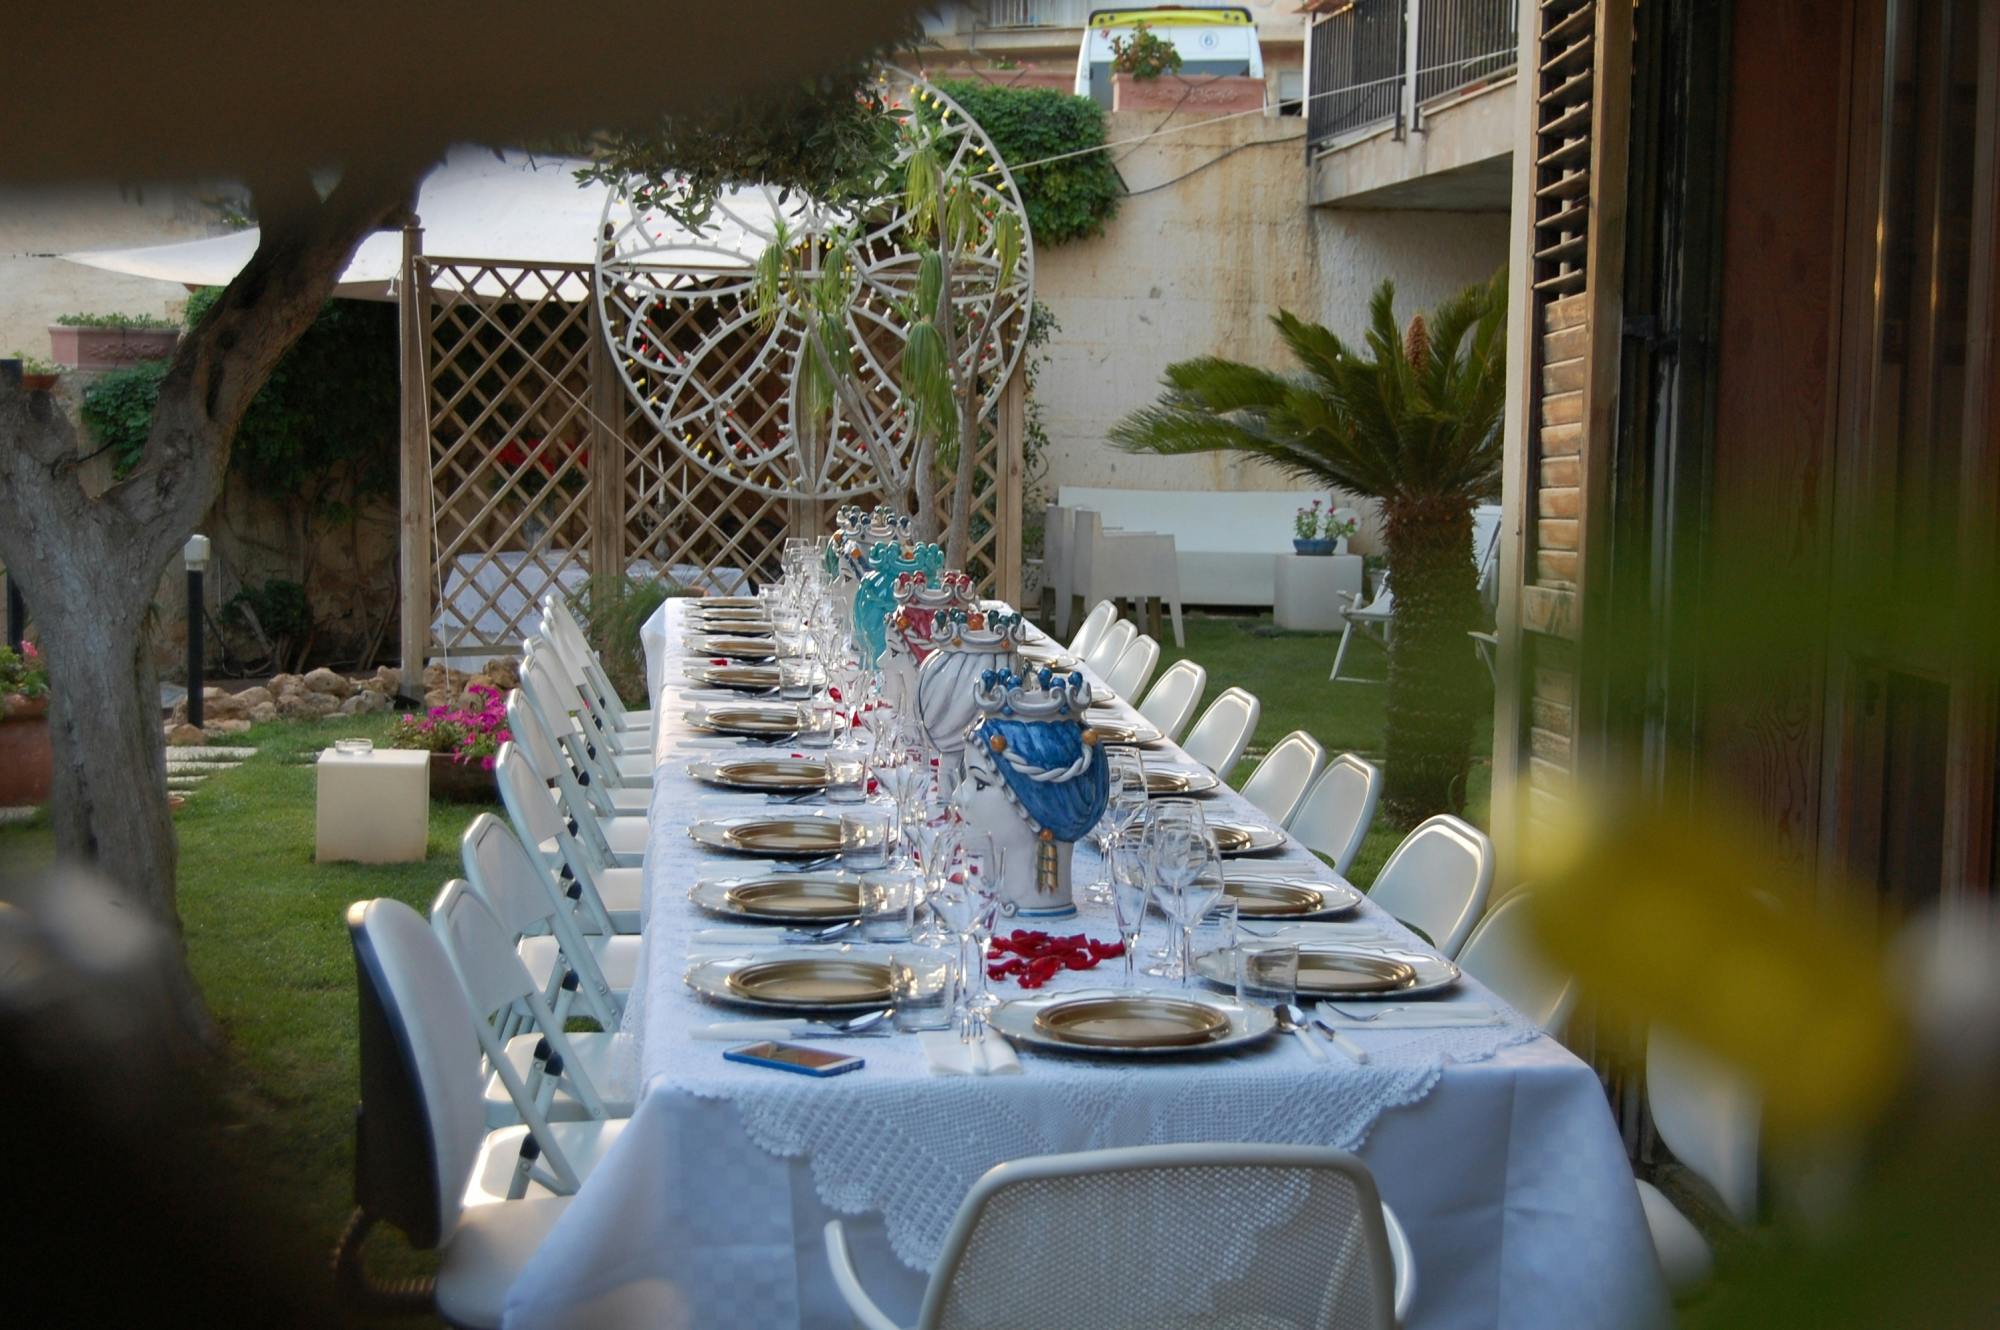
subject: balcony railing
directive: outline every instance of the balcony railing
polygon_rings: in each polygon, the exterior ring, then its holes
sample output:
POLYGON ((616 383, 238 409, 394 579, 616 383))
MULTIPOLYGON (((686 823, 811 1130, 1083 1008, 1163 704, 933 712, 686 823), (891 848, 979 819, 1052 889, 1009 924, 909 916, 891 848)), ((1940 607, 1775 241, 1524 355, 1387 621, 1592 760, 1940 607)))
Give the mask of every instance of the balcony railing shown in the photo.
POLYGON ((1403 129, 1417 122, 1423 109, 1438 100, 1508 73, 1516 64, 1518 37, 1517 0, 1353 0, 1316 16, 1308 32, 1308 150, 1315 150, 1348 135, 1387 124, 1403 129))
POLYGON ((1082 28, 1092 7, 1088 0, 986 0, 984 17, 979 26, 991 29, 1008 29, 1049 27, 1082 28))

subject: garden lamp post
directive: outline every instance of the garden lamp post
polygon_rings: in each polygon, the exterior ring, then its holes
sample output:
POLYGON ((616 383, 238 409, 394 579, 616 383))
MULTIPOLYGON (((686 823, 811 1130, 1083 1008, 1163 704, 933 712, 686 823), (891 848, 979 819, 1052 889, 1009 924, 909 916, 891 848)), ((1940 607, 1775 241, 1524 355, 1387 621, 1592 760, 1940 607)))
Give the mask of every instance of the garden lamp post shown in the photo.
POLYGON ((183 550, 187 580, 187 722, 199 729, 203 724, 202 705, 203 683, 203 605, 202 584, 210 553, 210 539, 198 533, 188 539, 183 550))
POLYGON ((14 577, 9 575, 7 579, 6 618, 6 639, 9 647, 18 650, 24 637, 27 618, 26 605, 14 577))

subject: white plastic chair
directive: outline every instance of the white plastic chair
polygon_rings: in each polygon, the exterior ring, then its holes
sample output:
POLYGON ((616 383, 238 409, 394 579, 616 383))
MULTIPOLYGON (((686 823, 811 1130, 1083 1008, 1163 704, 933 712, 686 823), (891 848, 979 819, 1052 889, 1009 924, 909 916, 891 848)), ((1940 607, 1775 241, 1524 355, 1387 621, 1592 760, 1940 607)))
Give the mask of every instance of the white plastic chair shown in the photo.
POLYGON ((1207 675, 1205 668, 1191 660, 1182 659, 1169 666, 1137 706, 1139 713, 1161 731, 1169 742, 1178 743, 1194 714, 1206 685, 1207 675))
POLYGON ((595 729, 587 714, 579 714, 583 696, 556 672, 540 645, 531 642, 522 659, 519 684, 535 707, 550 735, 565 747, 578 769, 590 772, 593 779, 621 785, 650 786, 652 773, 657 764, 649 745, 636 735, 634 747, 621 749, 595 729))
POLYGON ((648 788, 615 784, 594 779, 587 771, 579 771, 568 754, 550 734, 539 712, 535 709, 523 689, 510 689, 505 700, 508 730, 516 742, 522 745, 534 771, 566 773, 563 786, 565 798, 586 802, 601 816, 633 816, 643 818, 649 811, 651 792, 648 788))
POLYGON ((352 904, 346 920, 355 958, 360 1002, 359 1034, 361 1106, 356 1155, 357 1214, 342 1239, 335 1270, 344 1283, 360 1283, 361 1244, 374 1224, 385 1220, 402 1230, 415 1248, 436 1248, 440 1258, 433 1294, 437 1313, 456 1327, 497 1327, 510 1286, 566 1208, 568 1198, 617 1137, 624 1120, 520 1124, 488 1133, 483 1125, 481 1057, 471 1024, 475 1019, 436 936, 416 911, 396 900, 373 900, 352 904))
MULTIPOLYGON (((1365 1165, 1349 1153, 1318 1147, 1248 1144, 1175 1144, 1026 1158, 998 1165, 975 1182, 959 1209, 933 1270, 916 1323, 917 1330, 981 1330, 996 1326, 1290 1327, 1294 1330, 1389 1330, 1415 1290, 1413 1267, 1399 1264, 1392 1220, 1365 1165)), ((840 1219, 824 1229, 835 1283, 863 1330, 899 1330, 861 1285, 840 1219)))
POLYGON ((1085 667, 1100 680, 1104 680, 1126 649, 1138 636, 1136 624, 1129 620, 1120 620, 1109 627, 1084 659, 1085 667))
MULTIPOLYGON (((1761 1103, 1743 1079, 1714 1058, 1656 1025, 1649 1031, 1646 1066, 1648 1104, 1657 1133, 1677 1161, 1707 1183, 1735 1222, 1748 1226, 1757 1219, 1761 1103)), ((1713 1270, 1713 1255, 1706 1239, 1662 1191, 1645 1180, 1635 1180, 1664 1277, 1675 1294, 1685 1293, 1706 1280, 1713 1270)))
POLYGON ((1380 799, 1383 778, 1376 767, 1351 753, 1344 753, 1332 758, 1301 802, 1287 826, 1293 836, 1309 848, 1332 859, 1335 872, 1345 877, 1368 833, 1380 799))
POLYGON ((492 1128, 525 1121, 519 1105, 529 1103, 550 1121, 631 1116, 631 1099, 606 1099, 602 1089, 613 1084, 619 1048, 616 1031, 566 1033, 569 990, 559 990, 556 1005, 547 1002, 492 911, 465 880, 448 881, 431 907, 431 921, 476 1018, 476 1034, 486 1055, 489 1074, 485 1089, 486 1123, 492 1128))
POLYGON ((1532 892, 1522 889, 1511 892, 1479 921, 1456 958, 1461 968, 1534 1023, 1552 1034, 1560 1030, 1575 1001, 1574 979, 1549 968, 1540 955, 1530 928, 1532 892))
POLYGON ((649 732, 655 718, 652 708, 627 708, 604 670, 600 657, 566 599, 553 591, 543 597, 542 632, 559 651, 571 670, 573 681, 587 692, 595 706, 601 708, 606 723, 626 731, 649 732))
POLYGON ((1159 597, 1168 606, 1176 647, 1185 646, 1178 574, 1178 560, 1173 535, 1103 527, 1100 514, 1094 509, 1077 508, 1070 547, 1073 591, 1088 602, 1103 598, 1126 598, 1136 605, 1151 597, 1159 597))
POLYGON ((1129 701, 1139 696, 1151 679, 1156 669, 1161 649, 1157 641, 1149 635, 1140 634, 1121 653, 1116 663, 1104 678, 1106 686, 1118 698, 1129 701))
POLYGON ((596 860, 570 828, 541 779, 510 740, 501 747, 495 770, 502 800, 515 831, 524 843, 533 846, 552 869, 557 868, 566 888, 574 887, 595 933, 638 933, 641 892, 640 869, 608 866, 596 860))
MULTIPOLYGON (((536 740, 517 741, 517 751, 547 788, 557 810, 583 848, 593 870, 614 867, 637 868, 642 862, 648 838, 648 822, 644 813, 600 815, 575 770, 550 741, 544 728, 536 740), (537 750, 550 752, 554 759, 547 767, 537 760, 537 750)), ((533 728, 538 718, 523 698, 522 720, 533 728)), ((559 850, 555 844, 546 844, 541 848, 553 858, 559 850)), ((516 713, 509 712, 510 728, 516 713)))
POLYGON ((1066 648, 1067 654, 1082 660, 1096 646, 1105 633, 1119 617, 1116 604, 1107 599, 1094 604, 1066 648))
POLYGON ((595 933, 594 922, 580 907, 581 893, 573 898, 506 823, 487 812, 475 818, 461 838, 461 858, 467 880, 501 925, 547 1002, 555 1006, 564 988, 574 988, 592 1018, 605 1030, 621 1029, 625 998, 636 979, 640 949, 638 936, 595 933))
POLYGON ((1325 763, 1324 747, 1302 729, 1288 734, 1265 755, 1241 788, 1242 795, 1282 826, 1289 822, 1325 763))
MULTIPOLYGON (((1375 597, 1364 605, 1360 597, 1344 593, 1335 593, 1349 602, 1342 608, 1343 630, 1329 679, 1342 680, 1341 669, 1350 646, 1357 633, 1377 641, 1386 648, 1393 632, 1393 595, 1386 574, 1379 583, 1375 597)), ((1355 681, 1351 675, 1345 681, 1355 681)))
POLYGON ((1483 832, 1456 816, 1441 813, 1424 821, 1399 844, 1368 891, 1371 899, 1402 922, 1423 932, 1442 955, 1455 958, 1483 910, 1494 876, 1494 848, 1483 832))
POLYGON ((1052 592, 1054 611, 1051 623, 1055 636, 1068 635, 1072 607, 1073 585, 1071 546, 1074 521, 1073 509, 1052 503, 1046 506, 1044 531, 1043 583, 1052 592))
POLYGON ((1189 756, 1208 768, 1220 779, 1225 781, 1240 759, 1260 718, 1261 702, 1241 687, 1232 687, 1225 690, 1208 706, 1182 744, 1189 756))

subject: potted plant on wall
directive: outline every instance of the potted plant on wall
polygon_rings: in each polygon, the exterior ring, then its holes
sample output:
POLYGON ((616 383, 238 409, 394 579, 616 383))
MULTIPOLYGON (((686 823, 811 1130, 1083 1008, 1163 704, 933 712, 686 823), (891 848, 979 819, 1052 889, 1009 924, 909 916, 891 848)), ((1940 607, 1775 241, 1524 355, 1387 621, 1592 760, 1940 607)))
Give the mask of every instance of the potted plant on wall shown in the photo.
POLYGON ((79 313, 62 315, 48 328, 54 359, 81 369, 117 368, 145 360, 170 358, 181 331, 180 323, 155 316, 114 313, 79 313))
POLYGON ((16 350, 12 357, 18 359, 22 367, 22 385, 24 392, 53 391, 61 375, 61 366, 16 350))
POLYGON ((0 808, 45 804, 52 786, 52 748, 48 725, 48 675, 37 648, 32 642, 24 642, 18 650, 0 645, 0 808))
POLYGON ((1295 513, 1293 542, 1296 554, 1312 556, 1326 556, 1334 553, 1334 543, 1332 539, 1321 534, 1323 520, 1330 520, 1330 516, 1323 514, 1323 502, 1315 498, 1310 506, 1298 509, 1295 513))

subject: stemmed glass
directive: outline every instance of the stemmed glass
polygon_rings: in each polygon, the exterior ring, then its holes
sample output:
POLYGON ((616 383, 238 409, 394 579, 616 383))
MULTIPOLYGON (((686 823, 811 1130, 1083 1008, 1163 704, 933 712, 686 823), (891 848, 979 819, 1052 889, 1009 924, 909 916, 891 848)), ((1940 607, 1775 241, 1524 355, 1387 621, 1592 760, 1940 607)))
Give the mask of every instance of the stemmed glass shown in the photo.
MULTIPOLYGON (((1156 901, 1177 925, 1181 922, 1182 890, 1194 877, 1211 845, 1202 811, 1191 799, 1162 799, 1150 804, 1142 844, 1157 888, 1156 901)), ((1161 954, 1163 963, 1146 971, 1167 978, 1180 977, 1180 949, 1171 945, 1161 954)))
POLYGON ((1119 935, 1124 947, 1124 979, 1126 989, 1136 989, 1136 951, 1152 889, 1153 878, 1147 858, 1138 844, 1123 840, 1114 840, 1111 846, 1109 863, 1113 906, 1119 935))
POLYGON ((987 1002, 984 986, 984 946, 990 938, 998 903, 997 886, 1001 852, 983 832, 961 837, 955 833, 950 843, 937 855, 930 900, 933 912, 959 943, 960 993, 959 1029, 962 1040, 983 1037, 987 1002))
POLYGON ((983 1037, 991 1011, 999 1005, 999 1000, 988 990, 987 955, 999 913, 1005 866, 1005 847, 989 834, 960 828, 961 861, 967 881, 967 888, 976 898, 971 930, 972 958, 975 968, 968 1005, 973 1021, 974 1037, 983 1037))
POLYGON ((1191 986, 1194 974, 1193 953, 1193 936, 1201 921, 1225 893, 1225 880, 1221 859, 1212 841, 1204 838, 1204 843, 1192 857, 1192 871, 1181 887, 1175 913, 1180 929, 1180 959, 1181 983, 1184 988, 1191 986))
POLYGON ((1090 832, 1100 857, 1097 877, 1084 887, 1081 894, 1086 903, 1101 906, 1109 904, 1113 888, 1110 861, 1112 849, 1128 828, 1145 812, 1148 800, 1142 760, 1137 750, 1125 747, 1109 747, 1106 752, 1109 777, 1109 792, 1105 812, 1090 832))

